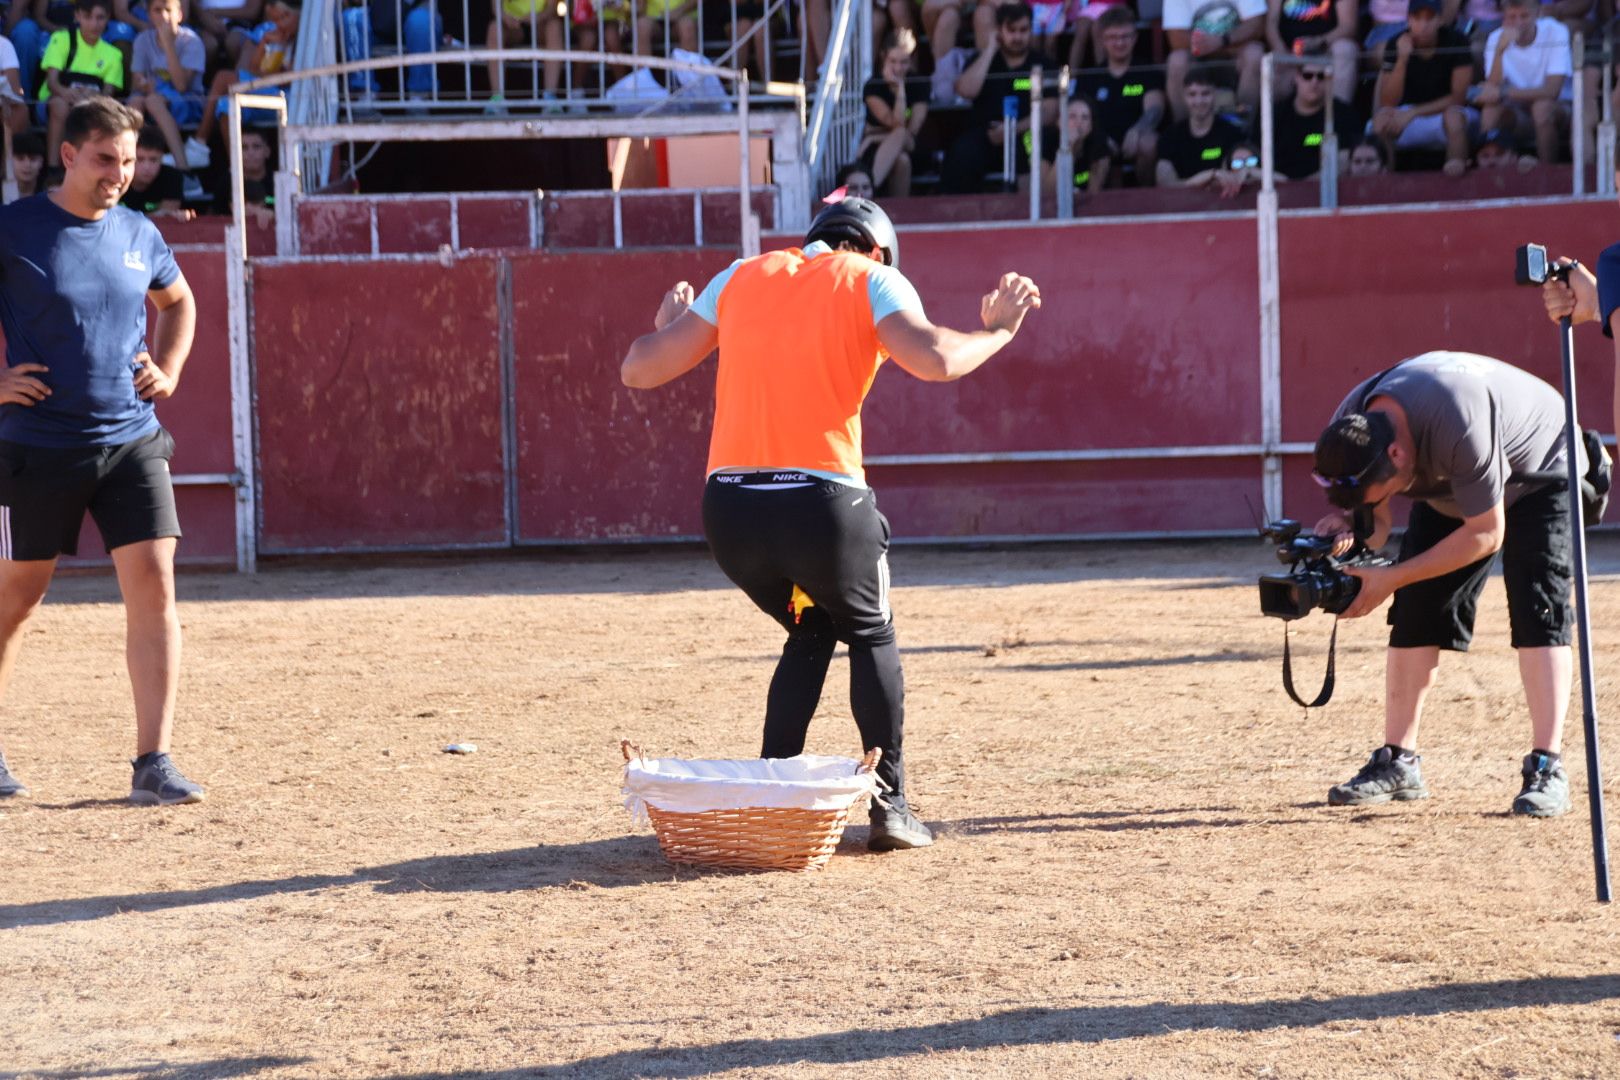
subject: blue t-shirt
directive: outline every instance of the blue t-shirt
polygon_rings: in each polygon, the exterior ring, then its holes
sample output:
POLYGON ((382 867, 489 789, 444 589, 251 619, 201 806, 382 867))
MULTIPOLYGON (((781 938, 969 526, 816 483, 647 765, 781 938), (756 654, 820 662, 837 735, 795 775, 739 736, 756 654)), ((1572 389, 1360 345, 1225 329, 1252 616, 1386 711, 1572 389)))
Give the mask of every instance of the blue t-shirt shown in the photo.
POLYGON ((1615 244, 1605 249, 1600 255, 1596 272, 1601 323, 1605 336, 1614 337, 1611 318, 1620 307, 1620 244, 1615 244))
POLYGON ((123 444, 147 435, 159 426, 152 403, 141 399, 133 386, 134 357, 146 348, 147 292, 172 285, 181 275, 172 253, 154 225, 144 215, 118 205, 97 221, 84 220, 56 206, 44 193, 0 207, 0 329, 6 338, 6 364, 39 363, 50 369, 35 375, 51 389, 51 395, 31 406, 0 405, 0 440, 47 447, 74 447, 123 444))

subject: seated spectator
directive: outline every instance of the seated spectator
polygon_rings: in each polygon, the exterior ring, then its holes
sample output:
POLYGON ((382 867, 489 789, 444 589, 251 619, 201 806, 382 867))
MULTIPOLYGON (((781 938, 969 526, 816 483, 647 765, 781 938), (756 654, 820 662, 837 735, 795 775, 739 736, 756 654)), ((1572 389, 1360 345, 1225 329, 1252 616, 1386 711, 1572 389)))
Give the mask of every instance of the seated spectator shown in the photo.
MULTIPOLYGON (((272 153, 270 141, 263 130, 244 127, 242 134, 242 159, 244 202, 246 218, 250 224, 268 227, 274 224, 275 190, 271 161, 272 153)), ((220 184, 215 194, 212 209, 212 213, 228 215, 233 212, 231 184, 220 184)))
MULTIPOLYGON (((1031 126, 1029 84, 1032 68, 1045 60, 1031 51, 1031 8, 1022 2, 1003 4, 996 9, 996 47, 982 51, 957 80, 956 92, 972 102, 966 128, 947 151, 942 174, 942 187, 949 193, 973 193, 983 191, 985 177, 1002 160, 1004 140, 1014 138, 1016 170, 1027 171, 1028 157, 1022 150, 1020 136, 1031 126), (1003 101, 1011 97, 1016 103, 1015 130, 1005 131, 1003 101)), ((1043 110, 1049 110, 1043 121, 1049 124, 1055 113, 1055 99, 1043 101, 1043 110)))
POLYGON ((897 30, 886 39, 880 61, 881 76, 868 81, 863 89, 866 111, 865 129, 857 153, 876 188, 891 196, 903 197, 910 194, 912 170, 911 153, 916 147, 916 136, 926 119, 929 108, 925 81, 914 82, 909 77, 916 41, 910 30, 897 30))
MULTIPOLYGON (((1272 52, 1302 56, 1327 53, 1332 60, 1333 94, 1336 100, 1354 100, 1357 86, 1359 55, 1357 27, 1358 13, 1356 0, 1269 0, 1266 27, 1267 39, 1272 52)), ((1291 69, 1283 65, 1277 65, 1278 82, 1287 83, 1291 69)))
POLYGON ((1240 179, 1232 175, 1226 165, 1229 155, 1245 138, 1241 129, 1215 114, 1215 79, 1207 67, 1195 67, 1185 75, 1183 95, 1187 118, 1172 124, 1159 140, 1156 183, 1162 187, 1215 187, 1225 196, 1235 195, 1241 184, 1240 179))
POLYGON ((38 96, 47 106, 47 164, 54 168, 60 164, 59 147, 67 113, 73 105, 99 95, 122 96, 126 87, 123 54, 116 46, 104 40, 102 35, 110 16, 112 0, 78 0, 75 16, 78 28, 58 31, 51 37, 42 60, 43 83, 38 96))
MULTIPOLYGON (((189 221, 195 214, 182 208, 184 193, 184 177, 180 170, 164 164, 165 138, 151 127, 142 130, 138 138, 133 180, 120 200, 121 204, 151 217, 167 216, 189 221)), ((154 0, 154 7, 163 0, 154 0)))
POLYGON ((150 0, 146 8, 152 27, 136 38, 132 67, 133 81, 140 108, 165 139, 175 165, 184 170, 206 167, 210 159, 206 147, 199 144, 200 154, 188 149, 180 127, 194 127, 202 118, 204 97, 203 72, 206 65, 206 50, 200 35, 182 24, 183 0, 150 0))
POLYGON ((639 14, 636 19, 635 50, 638 55, 667 54, 671 48, 680 48, 689 52, 699 52, 698 0, 637 0, 639 14))
POLYGON ((266 0, 195 0, 193 18, 199 34, 205 42, 208 55, 223 54, 228 69, 239 66, 243 52, 258 41, 252 33, 266 18, 266 0))
MULTIPOLYGON (((1406 30, 1410 9, 1409 0, 1368 0, 1366 7, 1372 26, 1363 43, 1363 49, 1372 54, 1406 30)), ((1440 25, 1450 27, 1456 19, 1461 0, 1442 0, 1440 11, 1440 25)))
MULTIPOLYGON (((766 8, 764 0, 709 0, 701 6, 702 27, 706 44, 711 46, 718 42, 733 43, 744 39, 764 15, 766 8)), ((747 69, 760 80, 769 79, 771 71, 767 45, 769 39, 764 28, 738 48, 734 58, 735 66, 747 69)), ((582 48, 592 47, 583 44, 588 35, 594 38, 594 18, 588 27, 576 27, 574 40, 582 48)), ((881 42, 885 35, 880 23, 881 8, 873 13, 873 42, 881 42)), ((619 51, 618 44, 610 44, 605 51, 619 51)), ((607 12, 604 10, 604 27, 609 25, 607 12)))
POLYGON ((1472 59, 1464 38, 1456 31, 1441 25, 1441 0, 1409 0, 1408 29, 1385 44, 1382 69, 1375 94, 1376 108, 1371 129, 1395 149, 1445 150, 1445 173, 1460 177, 1467 169, 1470 128, 1477 124, 1478 114, 1464 104, 1473 73, 1472 59))
MULTIPOLYGON (((835 179, 835 193, 841 189, 843 198, 860 198, 871 199, 875 198, 875 190, 872 178, 861 163, 856 162, 845 165, 838 170, 835 179)), ((830 201, 841 201, 833 198, 829 196, 830 201)))
POLYGON ((128 0, 112 0, 111 15, 108 26, 103 36, 105 40, 115 44, 133 42, 139 35, 150 28, 147 16, 147 8, 145 4, 128 0))
POLYGON ((1488 129, 1500 128, 1519 140, 1533 130, 1538 158, 1548 162, 1557 162, 1561 134, 1568 126, 1570 115, 1572 64, 1569 32, 1558 20, 1539 16, 1539 0, 1502 0, 1502 26, 1488 37, 1485 52, 1485 80, 1471 91, 1471 100, 1480 110, 1479 126, 1488 129))
MULTIPOLYGON (((209 145, 220 118, 228 114, 228 103, 225 99, 233 85, 284 72, 290 68, 293 45, 296 41, 300 25, 302 0, 270 0, 266 7, 267 21, 252 29, 248 34, 253 46, 243 52, 242 66, 235 70, 223 70, 216 73, 203 108, 203 114, 195 137, 186 141, 187 159, 200 157, 206 161, 210 155, 209 145)), ((276 116, 267 110, 243 110, 244 125, 259 122, 274 122, 276 116)))
MULTIPOLYGON (((1073 36, 1069 53, 1069 66, 1076 71, 1106 63, 1106 51, 1097 36, 1101 29, 1101 21, 1108 12, 1122 8, 1130 10, 1127 0, 1074 0, 1074 10, 1072 22, 1073 36)), ((1136 14, 1131 10, 1132 24, 1134 30, 1136 14)))
MULTIPOLYGON (((1328 67, 1329 55, 1322 49, 1314 59, 1297 71, 1291 95, 1274 105, 1274 166, 1278 176, 1295 180, 1315 178, 1320 172, 1323 138, 1325 131, 1329 81, 1334 78, 1328 67)), ((1333 102, 1333 127, 1343 144, 1360 136, 1364 125, 1358 117, 1352 100, 1338 99, 1333 102)), ((1348 162, 1348 150, 1340 149, 1341 167, 1348 162)))
POLYGON ((30 125, 18 54, 11 42, 5 36, 0 36, 0 85, 7 93, 0 96, 0 121, 4 125, 6 137, 27 130, 30 125))
POLYGON ((1389 152, 1387 146, 1383 140, 1374 136, 1365 136, 1349 151, 1349 174, 1354 177, 1364 177, 1380 175, 1389 172, 1389 152))
POLYGON ((1104 54, 1105 68, 1080 72, 1074 83, 1074 95, 1088 97, 1093 103, 1094 126, 1109 140, 1114 157, 1133 168, 1135 177, 1142 186, 1152 185, 1158 156, 1158 130, 1166 110, 1165 77, 1157 68, 1132 66, 1138 36, 1136 12, 1127 6, 1115 6, 1100 14, 1096 21, 1096 32, 1104 54))
POLYGON ((1184 119, 1184 81, 1192 62, 1231 61, 1238 70, 1237 100, 1240 108, 1250 112, 1258 107, 1260 95, 1260 67, 1263 56, 1267 0, 1221 0, 1200 4, 1193 0, 1165 0, 1162 19, 1163 28, 1172 50, 1167 63, 1167 98, 1176 119, 1184 119))
MULTIPOLYGON (((9 40, 16 53, 23 97, 29 100, 37 99, 36 76, 48 34, 37 21, 30 17, 33 5, 32 0, 0 0, 0 35, 9 40)), ((72 6, 70 2, 66 6, 68 17, 72 15, 72 6)))
MULTIPOLYGON (((1094 106, 1085 96, 1079 96, 1069 102, 1067 112, 1068 138, 1074 172, 1069 180, 1075 190, 1088 193, 1100 192, 1108 185, 1114 155, 1107 139, 1094 125, 1094 106)), ((1060 180, 1056 171, 1057 157, 1062 144, 1061 131, 1057 126, 1042 132, 1042 191, 1054 191, 1060 180)), ((1027 192, 1028 174, 1019 177, 1019 189, 1027 192)), ((1025 132, 1025 154, 1031 150, 1032 137, 1025 132)))
POLYGON ((1537 157, 1520 154, 1518 141, 1508 131, 1492 128, 1483 134, 1475 148, 1475 163, 1477 168, 1485 170, 1513 168, 1522 173, 1532 171, 1539 163, 1537 157))
POLYGON ((923 0, 921 15, 924 32, 928 39, 936 66, 957 46, 962 27, 963 15, 971 13, 975 49, 980 53, 990 50, 994 44, 998 22, 998 4, 992 0, 979 4, 972 0, 923 0))
POLYGON ((1032 11, 1032 48, 1038 54, 1054 57, 1058 55, 1058 39, 1069 29, 1071 0, 1029 0, 1032 11))
MULTIPOLYGON (((529 44, 537 48, 560 50, 564 48, 564 27, 556 5, 545 0, 492 0, 492 17, 487 30, 486 47, 492 50, 529 44)), ((491 92, 485 112, 500 116, 506 112, 504 62, 491 60, 486 64, 491 92)), ((560 103, 559 92, 563 79, 563 64, 561 60, 546 60, 543 65, 543 100, 560 103)))
POLYGON ((18 190, 18 198, 25 198, 44 191, 43 181, 45 142, 37 135, 27 130, 13 134, 12 151, 12 174, 18 190))

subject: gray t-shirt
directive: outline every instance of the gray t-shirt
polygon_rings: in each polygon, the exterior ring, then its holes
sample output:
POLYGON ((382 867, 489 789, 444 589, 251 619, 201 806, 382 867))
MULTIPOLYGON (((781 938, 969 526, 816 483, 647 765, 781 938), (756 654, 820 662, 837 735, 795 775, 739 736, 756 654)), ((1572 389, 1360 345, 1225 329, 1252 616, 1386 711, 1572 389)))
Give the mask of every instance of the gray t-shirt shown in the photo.
MULTIPOLYGON (((1334 418, 1363 410, 1370 397, 1389 396, 1405 409, 1415 446, 1416 476, 1405 496, 1426 502, 1439 513, 1458 519, 1478 515, 1500 502, 1506 507, 1546 483, 1509 483, 1509 476, 1564 471, 1564 404, 1560 393, 1541 379, 1501 361, 1470 353, 1438 351, 1407 359, 1382 376, 1359 383, 1339 406, 1334 418)), ((1586 467, 1582 449, 1580 466, 1586 467)))
MULTIPOLYGON (((175 36, 175 49, 177 58, 192 75, 190 86, 172 87, 182 94, 200 98, 204 96, 203 75, 207 62, 206 48, 198 33, 183 25, 175 36)), ((137 73, 151 76, 158 84, 169 84, 168 60, 154 30, 146 30, 137 37, 134 44, 132 69, 137 73)))

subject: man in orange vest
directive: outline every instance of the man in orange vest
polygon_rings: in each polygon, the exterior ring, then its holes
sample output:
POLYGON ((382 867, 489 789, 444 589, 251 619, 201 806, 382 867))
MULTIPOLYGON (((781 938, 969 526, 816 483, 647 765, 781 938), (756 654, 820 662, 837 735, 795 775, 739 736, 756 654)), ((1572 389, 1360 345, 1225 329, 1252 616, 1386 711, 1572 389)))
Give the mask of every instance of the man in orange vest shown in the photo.
POLYGON ((906 804, 902 758, 903 676, 889 603, 889 527, 863 474, 860 406, 885 358, 924 381, 951 381, 973 371, 1011 341, 1029 311, 1040 306, 1040 292, 1030 279, 1008 272, 981 301, 982 330, 962 333, 930 323, 915 290, 898 270, 898 240, 886 213, 869 199, 849 198, 828 207, 813 220, 804 246, 737 261, 696 295, 684 280, 667 293, 655 318, 655 331, 634 341, 621 367, 623 382, 634 388, 655 388, 691 370, 719 346, 715 412, 703 505, 704 532, 720 569, 789 634, 767 696, 763 758, 800 754, 838 641, 849 647, 851 707, 865 746, 882 750, 878 773, 890 791, 871 811, 870 849, 886 851, 928 846, 932 834, 906 804))

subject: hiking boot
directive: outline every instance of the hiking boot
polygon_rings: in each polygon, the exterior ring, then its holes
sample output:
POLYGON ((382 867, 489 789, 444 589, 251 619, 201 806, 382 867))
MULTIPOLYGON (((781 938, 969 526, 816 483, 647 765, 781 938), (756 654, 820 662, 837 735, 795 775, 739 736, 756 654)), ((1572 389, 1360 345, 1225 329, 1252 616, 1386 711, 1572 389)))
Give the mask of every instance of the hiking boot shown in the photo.
POLYGON ((153 753, 135 759, 130 801, 141 805, 166 805, 201 802, 204 798, 204 789, 183 776, 167 753, 153 753))
POLYGON ((867 848, 875 852, 905 850, 929 846, 933 839, 930 830, 909 808, 903 796, 889 796, 887 808, 874 803, 870 811, 871 828, 867 848))
POLYGON ((1561 760, 1534 751, 1524 757, 1522 766, 1523 786, 1511 807, 1513 814, 1545 818, 1563 815, 1571 809, 1568 779, 1561 760))
POLYGON ((30 795, 29 789, 17 778, 10 771, 3 753, 0 753, 0 799, 15 797, 26 797, 30 795))
POLYGON ((1329 805, 1366 805, 1383 803, 1393 800, 1408 801, 1428 798, 1430 793, 1423 780, 1420 767, 1421 756, 1403 753, 1398 757, 1388 745, 1373 752, 1368 762, 1348 781, 1331 788, 1328 794, 1329 805))

